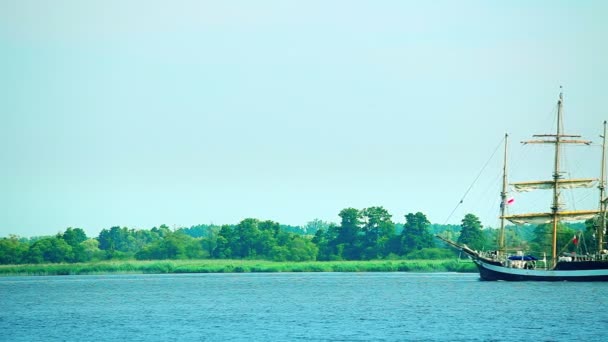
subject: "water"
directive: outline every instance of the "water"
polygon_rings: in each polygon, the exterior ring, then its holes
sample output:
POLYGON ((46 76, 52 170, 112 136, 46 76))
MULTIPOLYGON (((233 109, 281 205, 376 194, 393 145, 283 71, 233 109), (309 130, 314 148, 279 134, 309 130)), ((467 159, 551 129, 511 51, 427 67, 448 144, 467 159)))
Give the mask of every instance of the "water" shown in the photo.
POLYGON ((126 275, 31 277, 0 277, 0 341, 96 341, 100 340, 157 341, 281 341, 304 340, 333 341, 476 340, 541 341, 606 340, 608 283, 535 283, 481 282, 476 274, 352 273, 273 273, 265 274, 126 275))

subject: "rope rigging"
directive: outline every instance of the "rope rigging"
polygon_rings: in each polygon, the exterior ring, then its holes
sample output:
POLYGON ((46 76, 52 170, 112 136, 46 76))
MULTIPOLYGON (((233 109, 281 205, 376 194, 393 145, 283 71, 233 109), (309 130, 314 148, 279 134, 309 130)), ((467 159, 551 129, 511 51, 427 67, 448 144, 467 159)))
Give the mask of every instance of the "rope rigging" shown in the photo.
POLYGON ((483 173, 483 172, 493 158, 496 153, 504 142, 505 138, 502 138, 492 153, 490 157, 483 166, 476 177, 465 192, 459 202, 455 207, 447 218, 444 223, 444 225, 447 224, 447 223, 458 208, 464 201, 467 195, 483 173))

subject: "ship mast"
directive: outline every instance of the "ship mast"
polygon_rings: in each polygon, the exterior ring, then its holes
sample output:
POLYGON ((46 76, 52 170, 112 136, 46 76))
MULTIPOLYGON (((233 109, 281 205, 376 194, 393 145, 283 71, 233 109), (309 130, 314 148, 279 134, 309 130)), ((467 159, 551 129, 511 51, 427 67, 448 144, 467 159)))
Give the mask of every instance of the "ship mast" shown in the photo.
POLYGON ((507 156, 508 138, 508 134, 505 132, 504 152, 503 171, 503 179, 501 195, 501 217, 499 241, 498 240, 499 250, 501 253, 505 253, 505 240, 504 236, 505 222, 505 215, 507 196, 507 156))
POLYGON ((603 126, 603 132, 602 139, 603 137, 602 149, 601 172, 601 177, 599 182, 600 196, 600 225, 597 231, 598 237, 598 253, 601 253, 603 249, 605 228, 606 226, 606 207, 607 205, 605 197, 605 188, 606 184, 605 165, 606 143, 606 126, 608 122, 604 121, 603 126))
POLYGON ((560 189, 581 188, 581 187, 588 188, 598 179, 563 179, 560 170, 560 155, 561 145, 566 144, 581 144, 590 145, 592 141, 579 140, 580 135, 571 135, 562 133, 562 125, 563 93, 560 91, 558 103, 556 134, 537 134, 532 136, 541 139, 521 142, 524 144, 553 144, 555 147, 553 176, 551 180, 544 181, 518 182, 512 184, 517 191, 526 191, 538 189, 552 189, 553 193, 553 199, 550 213, 536 213, 509 215, 503 216, 515 224, 528 223, 540 224, 547 223, 552 223, 552 257, 554 267, 557 262, 557 228, 561 219, 570 220, 579 220, 594 217, 601 211, 597 210, 572 210, 562 211, 560 203, 560 189))
POLYGON ((554 145, 555 143, 554 169, 553 178, 554 183, 553 188, 553 204, 551 208, 552 212, 552 223, 553 227, 552 232, 552 255, 553 265, 555 266, 557 259, 557 229, 559 221, 559 184, 560 174, 559 170, 560 154, 561 123, 562 117, 562 111, 563 95, 560 91, 558 103, 557 127, 554 145))

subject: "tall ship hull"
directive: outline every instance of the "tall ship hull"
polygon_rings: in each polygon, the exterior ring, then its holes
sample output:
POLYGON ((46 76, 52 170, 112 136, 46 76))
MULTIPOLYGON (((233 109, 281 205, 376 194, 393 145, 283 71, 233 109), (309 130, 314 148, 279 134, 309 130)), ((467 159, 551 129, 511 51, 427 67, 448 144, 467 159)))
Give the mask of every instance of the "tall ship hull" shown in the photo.
POLYGON ((473 259, 479 271, 481 280, 494 281, 500 280, 507 281, 608 281, 608 262, 597 261, 587 265, 590 269, 560 270, 558 264, 556 268, 552 270, 540 270, 528 269, 510 268, 485 261, 481 259, 473 259))
POLYGON ((586 282, 593 281, 608 281, 608 255, 601 255, 602 260, 584 260, 564 261, 558 262, 555 266, 550 269, 539 269, 536 265, 540 260, 527 260, 523 257, 511 257, 510 261, 508 257, 503 260, 498 260, 498 254, 484 255, 465 246, 441 237, 437 237, 452 246, 462 251, 470 257, 478 268, 480 279, 486 281, 582 281, 586 282))

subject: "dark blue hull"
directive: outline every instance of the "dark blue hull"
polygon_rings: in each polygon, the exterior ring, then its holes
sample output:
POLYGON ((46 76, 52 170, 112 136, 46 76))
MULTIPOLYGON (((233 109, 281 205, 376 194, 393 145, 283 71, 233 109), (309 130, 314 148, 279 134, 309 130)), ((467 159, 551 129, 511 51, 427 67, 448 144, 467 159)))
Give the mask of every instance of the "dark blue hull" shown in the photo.
POLYGON ((505 281, 579 281, 583 282, 598 281, 608 281, 608 262, 598 261, 596 267, 592 269, 587 263, 585 269, 576 269, 573 267, 567 270, 530 270, 511 268, 490 264, 478 259, 475 262, 479 270, 481 280, 490 281, 496 281, 500 280, 505 281))

